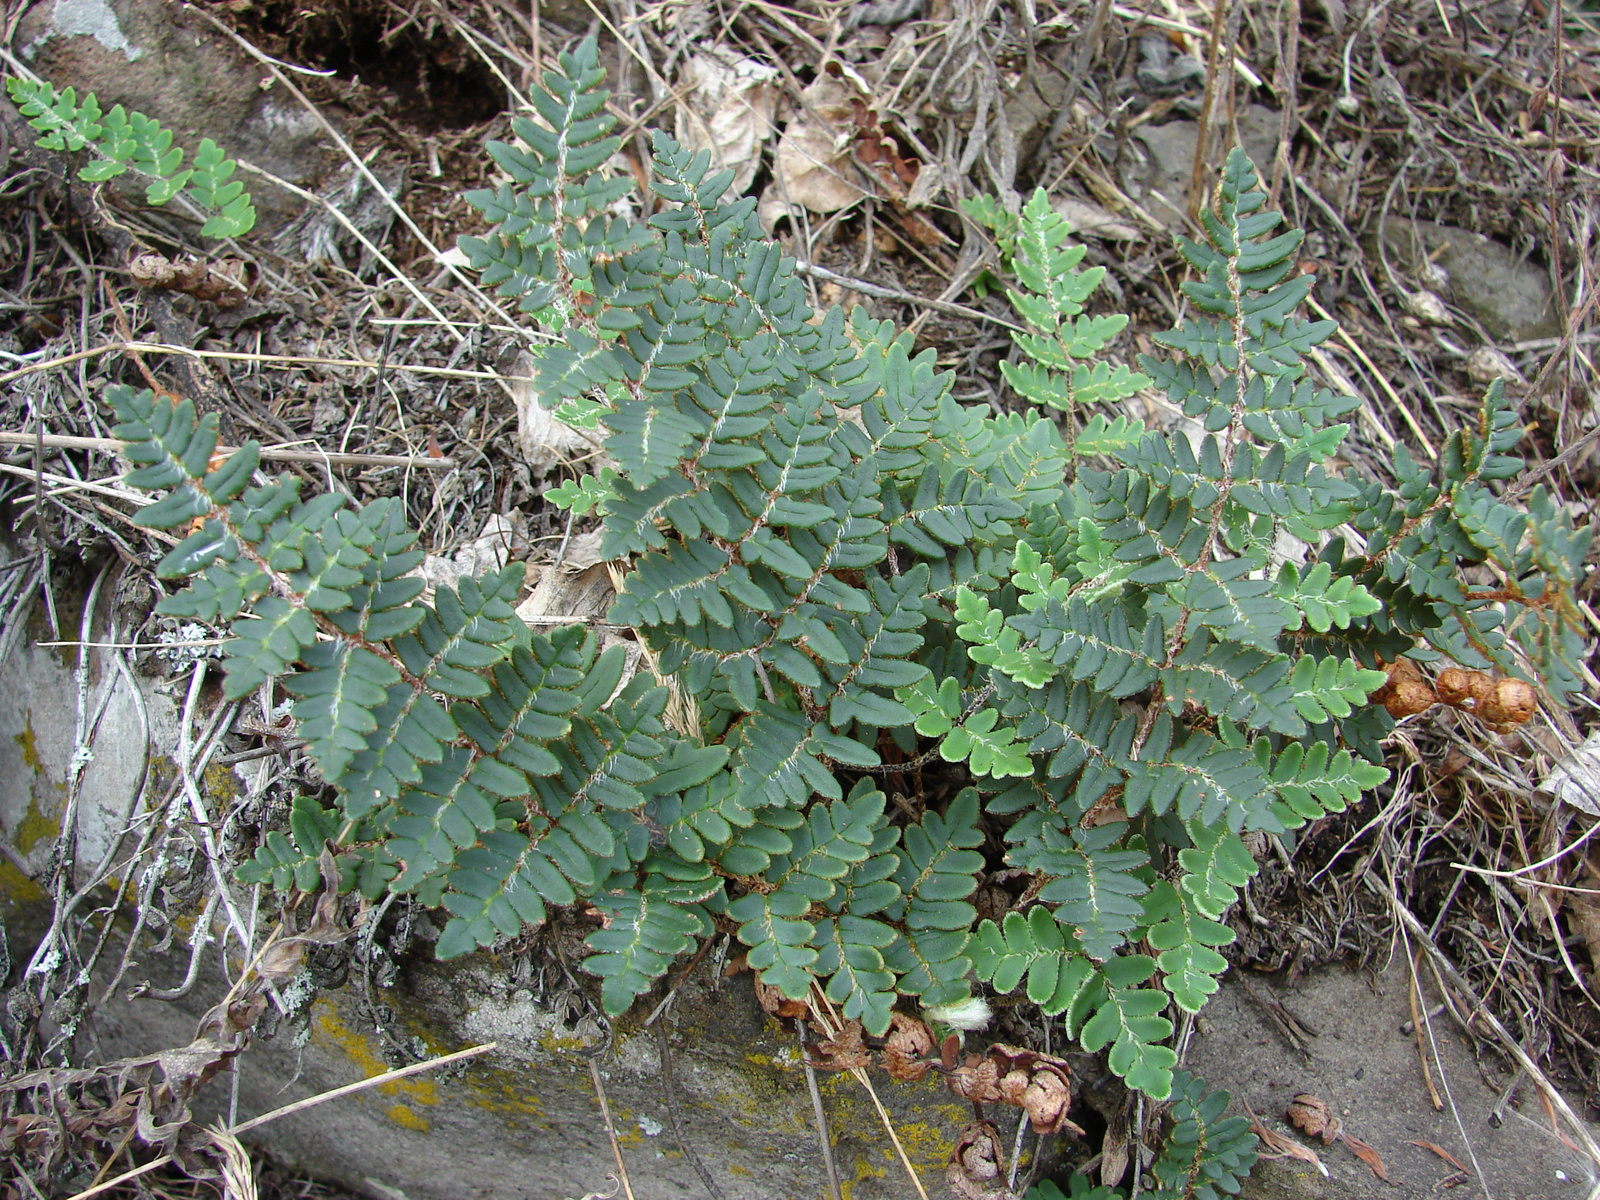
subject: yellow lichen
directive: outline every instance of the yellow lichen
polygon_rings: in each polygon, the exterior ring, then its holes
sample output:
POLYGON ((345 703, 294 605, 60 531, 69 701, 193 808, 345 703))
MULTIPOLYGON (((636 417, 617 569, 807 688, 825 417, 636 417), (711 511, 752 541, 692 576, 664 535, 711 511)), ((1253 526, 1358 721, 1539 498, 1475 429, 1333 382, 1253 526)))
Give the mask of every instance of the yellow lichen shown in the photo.
POLYGON ((31 710, 24 715, 24 730, 12 737, 21 751, 25 765, 37 773, 43 773, 45 768, 37 749, 37 739, 32 727, 31 710))
POLYGON ((854 1167, 854 1174, 852 1178, 839 1180, 842 1200, 852 1200, 854 1186, 867 1179, 886 1179, 889 1173, 888 1165, 876 1168, 867 1156, 863 1155, 857 1157, 854 1167))
POLYGON ((30 801, 28 808, 12 834, 13 843, 20 854, 27 856, 38 842, 54 840, 60 832, 59 819, 40 812, 36 798, 30 801))
POLYGON ((419 1132, 428 1132, 431 1128, 430 1121, 416 1114, 408 1105, 397 1103, 387 1107, 384 1111, 386 1116, 396 1125, 419 1132))
MULTIPOLYGON (((345 1026, 332 1002, 320 997, 313 1006, 317 1031, 340 1048, 369 1078, 386 1073, 390 1069, 372 1047, 369 1038, 345 1026)), ((412 1076, 377 1085, 376 1092, 389 1096, 403 1096, 412 1103, 432 1106, 440 1103, 437 1085, 426 1077, 412 1076)))

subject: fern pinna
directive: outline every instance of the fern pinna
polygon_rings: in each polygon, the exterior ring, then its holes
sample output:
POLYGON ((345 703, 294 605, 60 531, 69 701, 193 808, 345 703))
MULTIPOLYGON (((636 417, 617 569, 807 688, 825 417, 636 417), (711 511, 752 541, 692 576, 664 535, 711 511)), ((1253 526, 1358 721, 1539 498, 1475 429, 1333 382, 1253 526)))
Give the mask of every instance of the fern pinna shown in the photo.
POLYGON ((1122 321, 1083 313, 1096 282, 1041 193, 1014 217, 984 205, 1018 284, 1025 364, 1006 373, 1021 396, 1073 413, 1155 384, 1193 425, 1158 433, 1124 417, 996 413, 955 400, 950 379, 885 323, 809 309, 792 261, 760 236, 751 199, 723 199, 732 175, 656 135, 653 216, 635 220, 632 178, 617 174, 593 42, 563 56, 510 144, 488 147, 509 182, 468 196, 494 227, 460 243, 476 267, 550 335, 537 348, 537 393, 565 419, 599 429, 612 467, 555 495, 603 514, 605 555, 631 563, 610 621, 633 628, 701 717, 697 728, 669 723, 668 690, 577 626, 534 635, 514 615, 523 569, 516 564, 420 600, 419 553, 397 502, 299 496, 295 478, 262 479, 253 445, 215 463, 216 419, 127 387, 109 391, 138 486, 168 491, 140 517, 156 528, 195 527, 159 568, 190 583, 161 609, 230 628, 228 694, 280 679, 334 801, 297 803, 289 835, 269 832, 242 877, 307 888, 326 839, 336 841, 347 887, 405 893, 449 912, 438 953, 463 954, 578 902, 604 919, 588 939, 606 1010, 619 1014, 717 923, 740 937, 760 978, 797 1000, 815 983, 874 1035, 886 1030, 898 995, 935 1007, 962 1002, 977 982, 1025 993, 1135 1086, 1163 1098, 1173 1085, 1172 1008, 1195 1011, 1218 986, 1230 904, 1257 868, 1240 835, 1283 832, 1350 803, 1385 778, 1375 751, 1391 720, 1366 698, 1385 679, 1376 662, 1422 647, 1511 672, 1535 666, 1557 696, 1575 684, 1571 586, 1585 540, 1541 494, 1521 514, 1493 498, 1518 431, 1497 390, 1431 473, 1403 461, 1398 491, 1329 470, 1354 402, 1313 387, 1300 361, 1333 327, 1294 315, 1309 286, 1244 154, 1229 157, 1184 289, 1194 312, 1135 373, 1091 361, 1122 321), (1030 908, 980 923, 970 897, 1004 847, 1005 866, 1028 873, 1030 908), (1461 583, 1461 565, 1492 560, 1507 582, 1493 593, 1461 583), (931 753, 947 761, 931 799, 917 788, 931 753))

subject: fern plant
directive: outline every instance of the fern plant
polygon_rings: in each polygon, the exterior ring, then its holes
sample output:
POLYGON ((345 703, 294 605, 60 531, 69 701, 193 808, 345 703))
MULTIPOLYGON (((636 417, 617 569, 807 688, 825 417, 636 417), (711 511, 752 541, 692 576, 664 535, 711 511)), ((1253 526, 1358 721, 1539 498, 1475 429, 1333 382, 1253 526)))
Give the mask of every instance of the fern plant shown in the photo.
POLYGON ((188 582, 160 610, 232 628, 226 689, 233 697, 280 679, 332 798, 297 803, 288 836, 269 832, 241 877, 304 888, 327 841, 335 844, 347 887, 410 895, 449 912, 437 952, 461 955, 579 901, 602 922, 588 939, 606 1010, 619 1015, 716 924, 738 934, 762 980, 798 1000, 816 985, 876 1035, 902 995, 932 1008, 964 1002, 978 983, 1025 993, 1134 1086, 1163 1099, 1174 1089, 1171 1013, 1199 1010, 1225 967, 1226 912, 1256 868, 1241 835, 1285 831, 1354 802, 1386 777, 1377 750, 1392 721, 1366 698, 1384 679, 1376 660, 1421 652, 1541 674, 1557 700, 1576 684, 1572 585, 1586 539, 1542 493, 1521 513, 1494 499, 1493 485, 1515 471, 1516 419, 1496 389, 1430 473, 1405 460, 1398 490, 1341 476, 1327 466, 1355 402, 1313 387, 1301 359, 1333 326, 1294 315, 1309 286, 1244 154, 1230 156, 1201 242, 1184 242, 1194 311, 1134 373, 1091 361, 1118 322, 1083 315, 1094 283, 1042 195, 1028 202, 1009 241, 1016 305, 1032 329, 1009 376, 1022 395, 1068 411, 1153 383, 1204 430, 1192 438, 1099 412, 1063 435, 1051 415, 963 406, 928 352, 863 314, 811 313, 791 262, 760 236, 752 200, 723 198, 732 177, 658 133, 652 166, 658 211, 630 217, 631 178, 617 173, 594 42, 563 56, 510 143, 488 145, 508 182, 468 195, 493 228, 460 244, 480 272, 556 338, 537 350, 537 395, 560 414, 597 427, 616 470, 565 491, 603 514, 604 555, 631 564, 609 620, 635 629, 687 706, 578 626, 533 634, 514 615, 523 569, 515 564, 420 600, 416 540, 396 502, 300 496, 297 478, 260 478, 253 444, 215 463, 216 419, 145 391, 110 389, 136 485, 167 492, 139 518, 157 528, 191 527, 159 572, 188 582), (1027 909, 981 923, 969 897, 1000 857, 1032 878, 1027 909), (1492 590, 1463 583, 1464 567, 1489 562, 1504 582, 1492 590))
POLYGON ((84 182, 101 183, 131 171, 148 179, 145 198, 150 206, 162 206, 181 194, 206 218, 199 234, 214 238, 240 237, 254 227, 256 212, 241 182, 231 178, 238 167, 208 138, 202 140, 188 168, 183 166, 184 150, 173 145, 173 135, 152 118, 117 105, 103 113, 93 93, 80 100, 71 86, 59 91, 50 83, 7 77, 6 89, 28 123, 41 134, 37 144, 46 149, 90 158, 76 173, 84 182))
MULTIPOLYGON (((1150 1167, 1142 1194, 1175 1200, 1217 1200, 1237 1194, 1257 1157, 1257 1140, 1246 1117, 1224 1115, 1232 1097, 1225 1091, 1206 1092, 1203 1082, 1186 1071, 1175 1071, 1169 1129, 1150 1167)), ((1046 1179, 1028 1190, 1023 1200, 1126 1200, 1122 1189, 1108 1185, 1093 1186, 1084 1175, 1072 1174, 1067 1192, 1046 1179)))

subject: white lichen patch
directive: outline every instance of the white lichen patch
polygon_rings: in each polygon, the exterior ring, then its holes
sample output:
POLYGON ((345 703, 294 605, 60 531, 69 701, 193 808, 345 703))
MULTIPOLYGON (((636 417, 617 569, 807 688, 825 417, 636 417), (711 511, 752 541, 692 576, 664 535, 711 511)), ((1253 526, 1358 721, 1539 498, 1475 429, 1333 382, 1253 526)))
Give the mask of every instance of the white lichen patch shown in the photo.
POLYGON ((127 38, 114 11, 106 0, 56 0, 51 15, 49 33, 23 47, 24 55, 31 58, 49 36, 92 36, 109 51, 122 53, 128 62, 134 62, 146 53, 144 49, 133 45, 127 38))

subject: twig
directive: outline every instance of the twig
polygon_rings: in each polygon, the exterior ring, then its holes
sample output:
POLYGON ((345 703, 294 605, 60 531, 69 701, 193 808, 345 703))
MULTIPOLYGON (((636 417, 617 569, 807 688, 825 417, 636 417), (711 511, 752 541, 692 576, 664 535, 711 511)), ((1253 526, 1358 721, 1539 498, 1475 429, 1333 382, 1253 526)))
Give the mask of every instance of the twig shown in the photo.
MULTIPOLYGON (((0 385, 28 375, 55 370, 63 366, 110 353, 163 354, 269 365, 294 366, 329 366, 379 370, 385 368, 383 363, 369 359, 284 355, 200 349, 158 342, 116 340, 104 343, 0 374, 0 385)), ((505 382, 512 378, 496 372, 414 364, 387 364, 391 371, 438 376, 455 379, 505 382)))
POLYGON ((1419 967, 1422 953, 1420 949, 1410 962, 1411 969, 1408 990, 1408 999, 1411 1015, 1411 1024, 1424 1082, 1428 1092, 1430 1102, 1435 1111, 1442 1111, 1443 1103, 1435 1087, 1424 1041, 1423 1019, 1419 999, 1420 986, 1419 967))
MULTIPOLYGON (((330 452, 318 450, 296 450, 279 447, 261 447, 258 454, 262 460, 324 464, 335 466, 385 466, 418 467, 447 470, 456 468, 456 461, 450 458, 425 456, 330 452)), ((36 443, 49 448, 118 452, 125 444, 118 439, 67 435, 40 435, 0 431, 0 445, 32 445, 36 443)), ((219 454, 230 454, 238 448, 219 444, 214 451, 219 454)))
POLYGON ((628 1177, 596 1061, 595 1057, 588 1057, 588 1065, 600 1108, 623 1188, 627 1200, 634 1200, 630 1182, 628 1177))
POLYGON ((801 1055, 813 1108, 814 1117, 825 1168, 828 1177, 831 1200, 842 1200, 839 1177, 833 1154, 826 1115, 816 1077, 816 1073, 807 1051, 805 1021, 796 1017, 796 1027, 800 1044, 801 1055))
POLYGON ((685 1134, 679 1114, 670 1062, 670 1046, 664 1022, 656 1028, 662 1075, 663 1093, 674 1136, 681 1150, 714 1200, 724 1200, 723 1193, 685 1134))
MULTIPOLYGON (((491 1042, 395 1070, 388 1071, 281 1107, 228 1128, 225 1132, 235 1135, 320 1104, 421 1072, 444 1066, 497 1049, 498 1043, 491 1042)), ((85 1200, 150 1173, 173 1161, 172 1154, 165 1154, 147 1163, 76 1194, 69 1200, 85 1200)))
MULTIPOLYGON (((1218 89, 1222 84, 1219 69, 1221 59, 1224 27, 1231 23, 1234 10, 1233 0, 1215 0, 1207 54, 1206 82, 1197 124, 1197 138, 1192 164, 1187 213, 1188 221, 1197 222, 1200 210, 1205 202, 1204 184, 1209 156, 1208 152, 1218 99, 1218 89)), ((1232 82, 1231 75, 1227 82, 1231 104, 1232 82)), ((1231 62, 1232 46, 1230 42, 1229 53, 1231 62)))
POLYGON ((797 273, 809 275, 876 298, 892 300, 925 308, 951 315, 994 324, 1018 333, 1027 333, 1026 329, 1004 319, 974 308, 879 286, 838 274, 828 269, 811 263, 797 262, 795 269, 797 273))

